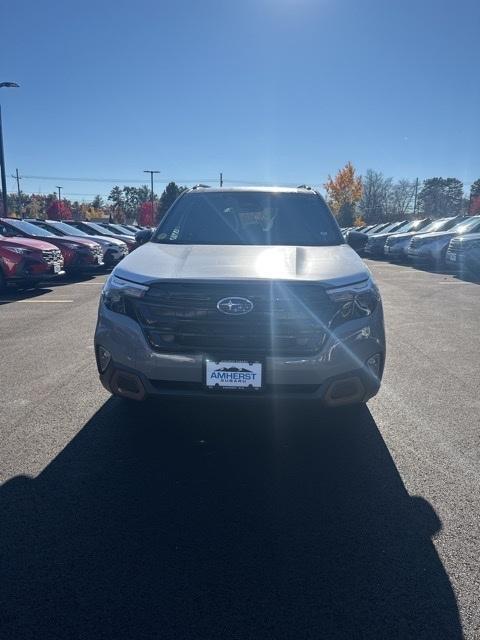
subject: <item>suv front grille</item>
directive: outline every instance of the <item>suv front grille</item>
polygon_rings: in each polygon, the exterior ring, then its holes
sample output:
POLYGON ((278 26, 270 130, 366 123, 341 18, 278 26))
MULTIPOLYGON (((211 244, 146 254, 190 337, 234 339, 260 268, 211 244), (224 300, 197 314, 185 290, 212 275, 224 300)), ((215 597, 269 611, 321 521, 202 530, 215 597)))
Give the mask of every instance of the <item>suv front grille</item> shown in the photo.
POLYGON ((279 282, 263 282, 259 283, 203 284, 159 284, 151 286, 145 297, 140 300, 129 299, 129 312, 140 324, 151 347, 157 351, 217 354, 227 356, 252 354, 258 357, 268 355, 305 356, 315 354, 321 349, 328 331, 327 326, 334 313, 334 305, 321 286, 314 284, 279 282), (231 297, 245 297, 253 303, 252 311, 243 315, 226 315, 217 309, 218 300, 231 297))
POLYGON ((101 261, 103 258, 103 251, 100 245, 96 245, 96 246, 92 248, 93 255, 101 261))
POLYGON ((453 238, 450 242, 448 248, 448 252, 455 253, 461 252, 465 249, 465 245, 464 244, 460 238, 453 238))
POLYGON ((57 249, 46 249, 42 251, 42 255, 44 259, 47 264, 52 265, 61 262, 62 258, 61 250, 57 249))

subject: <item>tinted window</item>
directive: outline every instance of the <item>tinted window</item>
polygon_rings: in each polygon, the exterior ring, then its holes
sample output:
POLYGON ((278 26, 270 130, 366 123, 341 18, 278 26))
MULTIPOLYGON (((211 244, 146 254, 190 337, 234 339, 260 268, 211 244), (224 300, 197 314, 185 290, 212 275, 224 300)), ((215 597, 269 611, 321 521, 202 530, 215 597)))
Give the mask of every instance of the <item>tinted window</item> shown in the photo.
POLYGON ((459 224, 453 227, 452 231, 462 234, 463 233, 468 233, 473 231, 477 229, 480 225, 480 217, 476 216, 469 220, 463 221, 459 224))
POLYGON ((75 227, 69 225, 63 222, 59 222, 48 226, 53 232, 57 231, 61 234, 75 236, 87 236, 87 234, 81 230, 75 227))
POLYGON ((274 245, 284 245, 317 246, 343 244, 343 238, 330 212, 322 199, 314 194, 283 193, 239 191, 235 192, 192 193, 184 196, 180 199, 157 230, 154 241, 167 243, 188 244, 274 245))
POLYGON ((12 220, 8 220, 8 224, 22 232, 26 234, 34 236, 49 237, 55 237, 54 234, 42 228, 27 222, 20 220, 10 219, 12 220))
POLYGON ((114 234, 107 229, 95 223, 88 222, 90 223, 86 224, 85 223, 84 229, 92 230, 92 233, 97 234, 108 236, 113 236, 114 234))
POLYGON ((436 220, 432 222, 422 229, 422 233, 435 232, 444 230, 449 228, 453 223, 451 218, 442 219, 436 220))
POLYGON ((128 235, 133 235, 131 231, 123 228, 121 226, 113 224, 109 224, 109 229, 114 232, 119 234, 128 235))
POLYGON ((395 230, 401 233, 405 233, 410 231, 414 229, 418 226, 418 222, 416 219, 415 221, 411 221, 401 226, 397 229, 395 230))

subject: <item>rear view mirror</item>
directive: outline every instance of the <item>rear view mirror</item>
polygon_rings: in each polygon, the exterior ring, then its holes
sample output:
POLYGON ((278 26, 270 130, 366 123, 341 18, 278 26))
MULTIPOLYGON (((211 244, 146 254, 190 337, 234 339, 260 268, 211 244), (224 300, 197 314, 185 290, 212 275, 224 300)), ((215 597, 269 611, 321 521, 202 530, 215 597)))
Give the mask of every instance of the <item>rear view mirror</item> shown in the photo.
POLYGON ((364 233, 358 231, 352 230, 346 234, 346 242, 355 250, 363 249, 365 245, 368 238, 364 233))
POLYGON ((136 233, 135 236, 136 243, 140 245, 143 244, 147 243, 151 238, 154 232, 150 229, 144 229, 146 230, 141 230, 136 233))

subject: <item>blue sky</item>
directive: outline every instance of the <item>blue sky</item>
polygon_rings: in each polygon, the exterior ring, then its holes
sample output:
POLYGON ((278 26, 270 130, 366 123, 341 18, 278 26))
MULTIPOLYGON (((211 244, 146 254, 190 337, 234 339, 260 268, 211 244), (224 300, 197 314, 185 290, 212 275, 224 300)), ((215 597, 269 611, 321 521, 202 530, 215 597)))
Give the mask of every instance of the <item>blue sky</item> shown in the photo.
MULTIPOLYGON (((160 169, 162 180, 195 181, 214 178, 223 170, 225 179, 284 184, 305 182, 318 185, 350 159, 361 174, 370 167, 395 177, 457 176, 469 183, 480 176, 480 1, 472 0, 208 0, 165 2, 157 0, 27 1, 3 4, 0 80, 18 81, 20 90, 0 90, 8 174, 18 167, 21 175, 42 177, 22 181, 25 192, 47 192, 60 183, 67 197, 82 199, 82 194, 109 193, 110 182, 67 181, 56 178, 119 178, 143 181, 142 169, 160 169)), ((9 190, 16 184, 9 178, 9 190)))

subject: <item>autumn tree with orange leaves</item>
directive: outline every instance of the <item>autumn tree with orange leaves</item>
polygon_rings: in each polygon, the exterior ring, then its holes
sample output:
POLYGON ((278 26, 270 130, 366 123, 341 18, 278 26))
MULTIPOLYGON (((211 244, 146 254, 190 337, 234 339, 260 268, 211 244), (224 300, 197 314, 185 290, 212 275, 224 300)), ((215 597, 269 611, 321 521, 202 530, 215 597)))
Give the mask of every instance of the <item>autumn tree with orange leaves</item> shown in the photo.
POLYGON ((342 226, 350 226, 354 225, 356 206, 362 195, 362 184, 361 177, 356 175, 355 169, 350 161, 343 168, 338 171, 337 175, 333 178, 329 175, 328 180, 324 185, 327 195, 328 204, 337 218, 338 223, 342 226))

